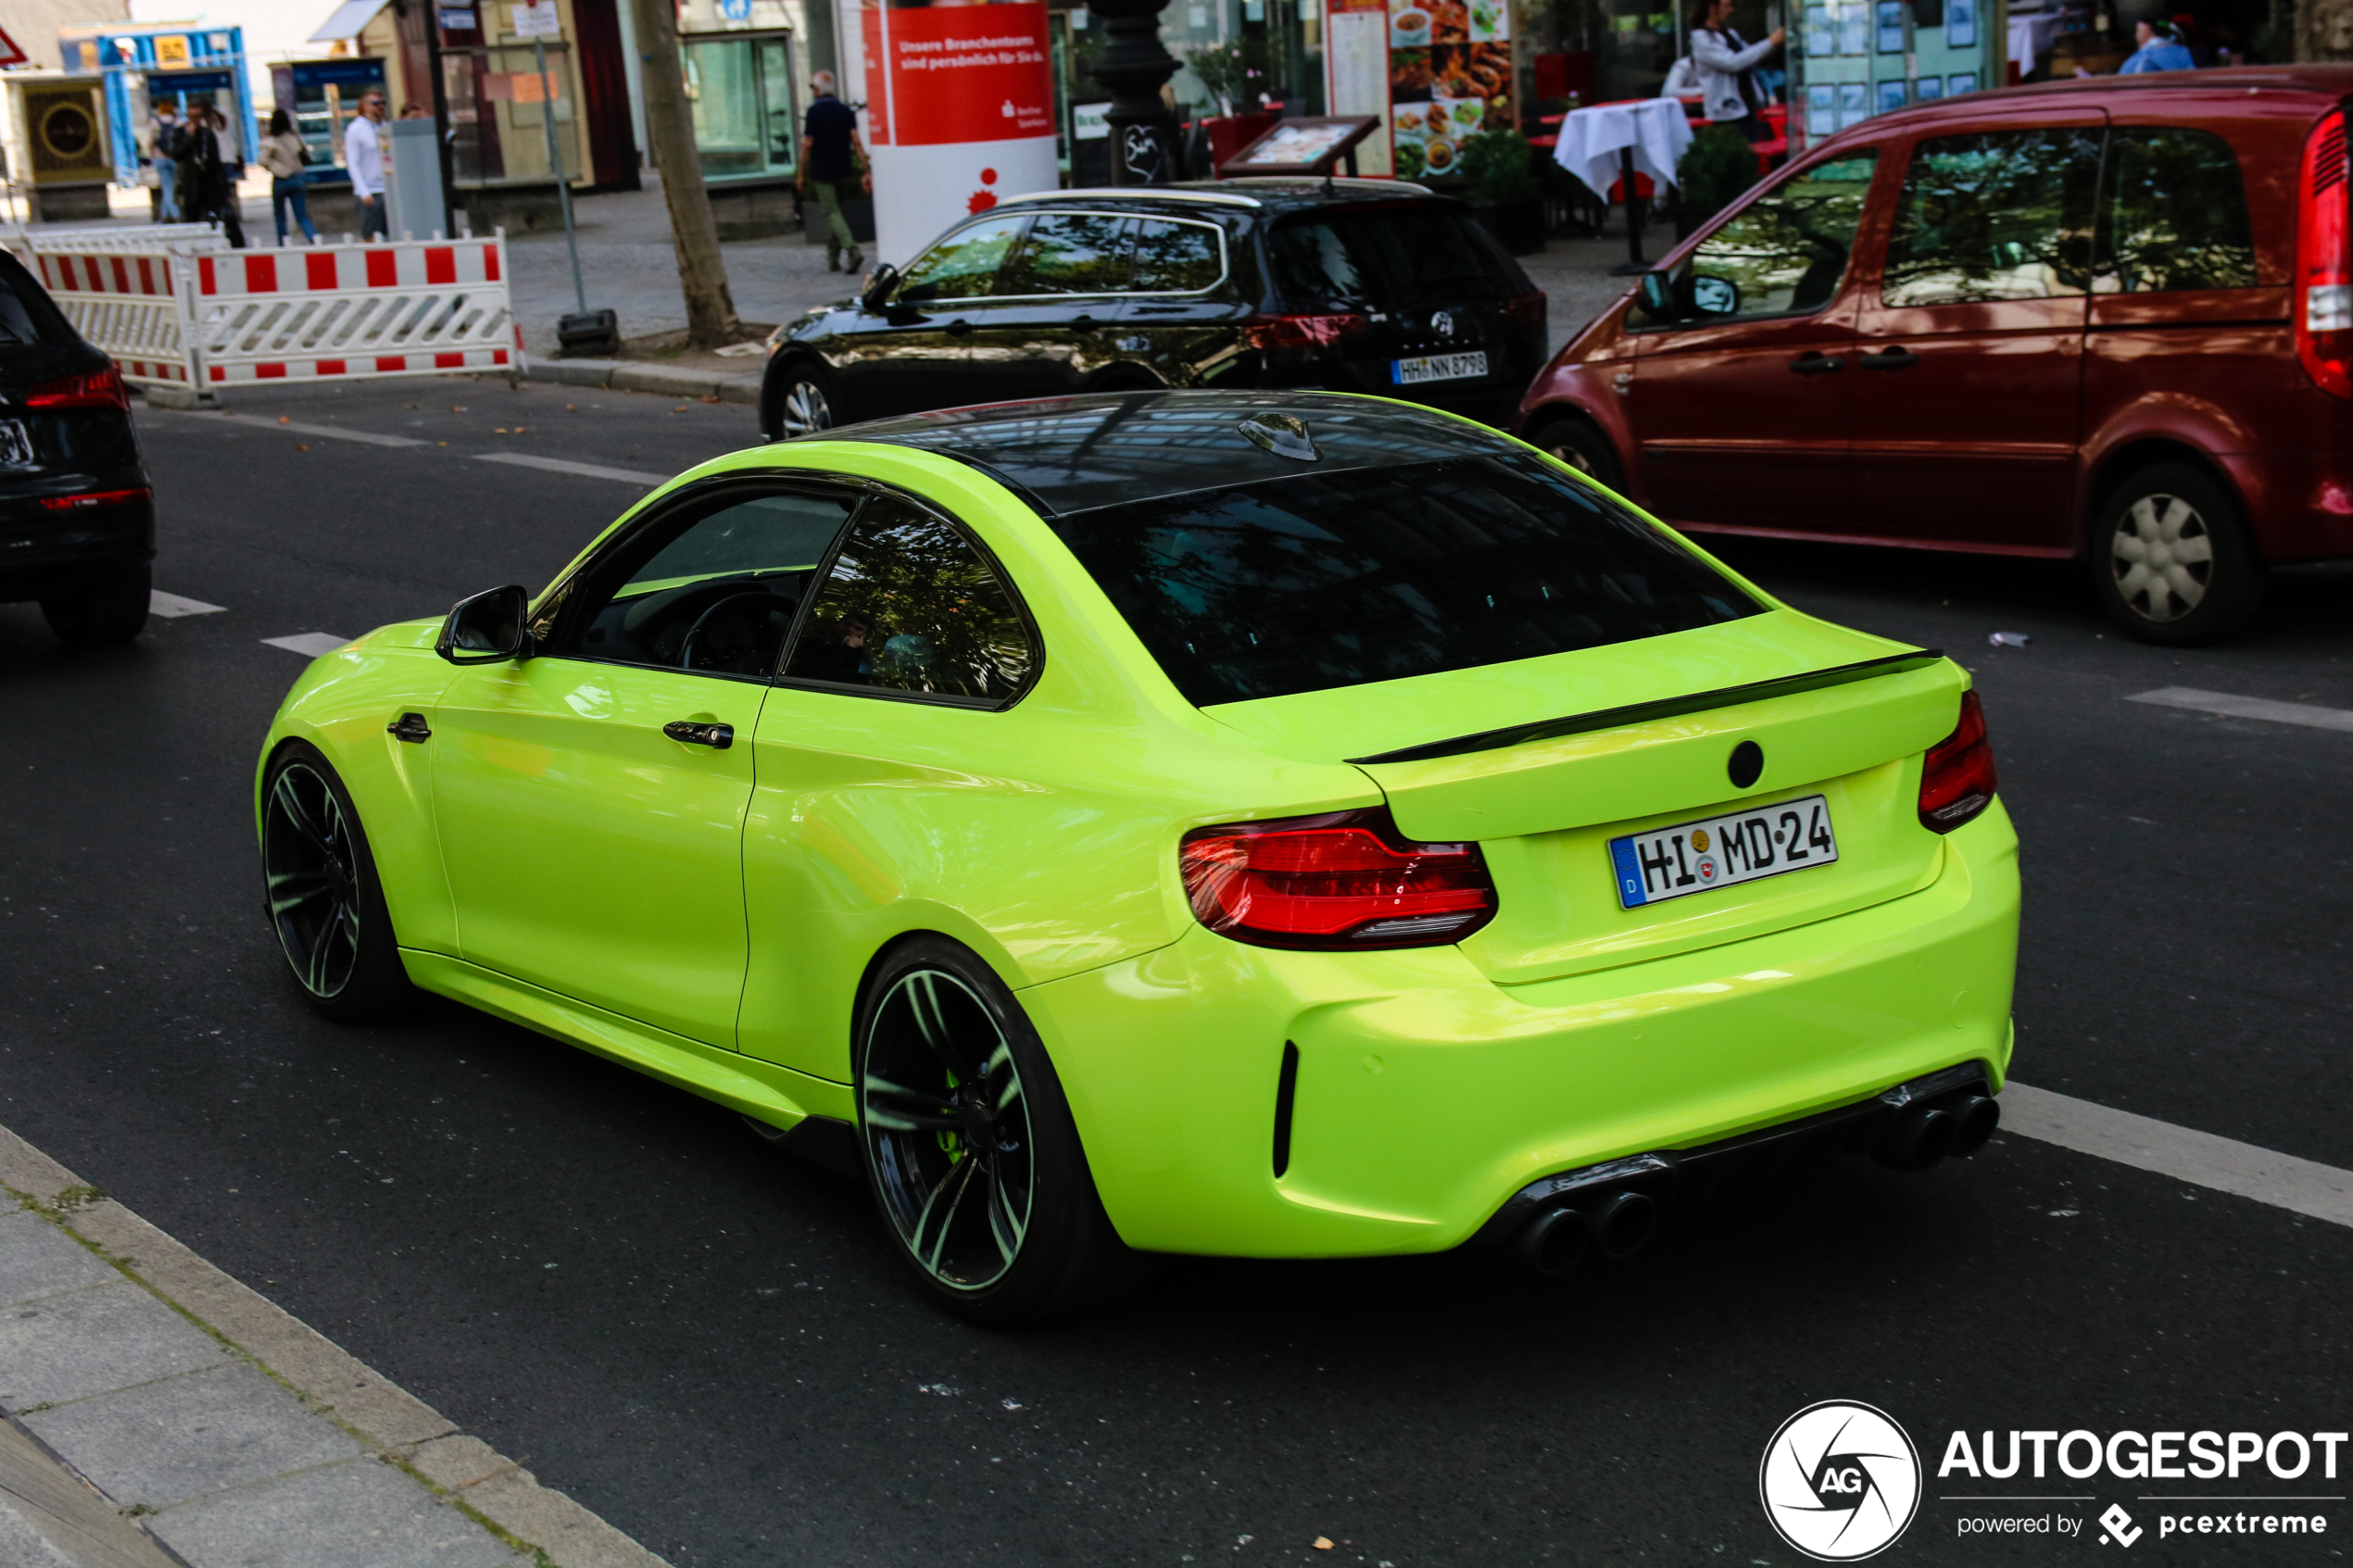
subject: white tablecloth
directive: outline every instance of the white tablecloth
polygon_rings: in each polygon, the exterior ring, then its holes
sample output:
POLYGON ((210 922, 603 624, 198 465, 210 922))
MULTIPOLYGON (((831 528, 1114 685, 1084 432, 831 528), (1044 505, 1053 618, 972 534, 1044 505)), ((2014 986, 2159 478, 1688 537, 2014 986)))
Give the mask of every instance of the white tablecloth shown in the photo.
POLYGON ((1693 138, 1681 101, 1669 98, 1657 98, 1579 108, 1565 115, 1555 150, 1555 160, 1606 200, 1612 184, 1619 179, 1619 149, 1631 148, 1634 168, 1662 188, 1673 186, 1679 157, 1693 138))
POLYGON ((2009 17, 2007 28, 2007 59, 2019 65, 2021 72, 2034 69, 2037 56, 2053 45, 2062 20, 2058 11, 2033 13, 2014 13, 2009 17))

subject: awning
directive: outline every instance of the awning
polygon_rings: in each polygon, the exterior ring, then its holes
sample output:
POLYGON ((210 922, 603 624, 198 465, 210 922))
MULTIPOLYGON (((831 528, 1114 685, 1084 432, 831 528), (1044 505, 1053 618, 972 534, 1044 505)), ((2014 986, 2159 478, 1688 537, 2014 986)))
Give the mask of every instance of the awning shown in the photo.
POLYGON ((344 0, 322 27, 311 35, 308 41, 318 43, 345 41, 357 36, 386 4, 388 0, 344 0))

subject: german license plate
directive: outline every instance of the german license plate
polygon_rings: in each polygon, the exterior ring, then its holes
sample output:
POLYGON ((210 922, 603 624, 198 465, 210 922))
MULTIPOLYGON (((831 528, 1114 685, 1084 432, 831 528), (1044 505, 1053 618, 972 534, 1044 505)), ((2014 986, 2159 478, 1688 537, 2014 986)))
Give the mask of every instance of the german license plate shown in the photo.
POLYGON ((21 420, 0 420, 0 467, 30 467, 36 463, 36 456, 25 426, 21 420))
POLYGON ((1612 839, 1609 846, 1622 909, 1633 908, 1837 861, 1838 855, 1826 798, 1818 795, 1612 839))
POLYGON ((1392 362, 1392 384, 1410 385, 1450 380, 1478 378, 1488 375, 1488 361, 1485 352, 1466 352, 1400 359, 1392 362))

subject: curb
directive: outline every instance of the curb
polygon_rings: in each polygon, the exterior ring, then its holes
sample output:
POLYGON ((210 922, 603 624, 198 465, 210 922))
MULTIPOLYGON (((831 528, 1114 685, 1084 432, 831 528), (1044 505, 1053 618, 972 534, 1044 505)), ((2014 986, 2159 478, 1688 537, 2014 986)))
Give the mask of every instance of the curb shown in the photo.
POLYGON ((534 358, 525 370, 526 380, 553 383, 696 397, 714 396, 724 403, 758 406, 764 373, 727 375, 709 370, 686 369, 645 362, 604 359, 545 359, 534 358))
POLYGON ((372 1455, 396 1466, 549 1568, 670 1568, 666 1562, 560 1490, 555 1490, 270 1300, 206 1261, 177 1240, 104 1196, 13 1133, 0 1127, 0 1195, 64 1232, 150 1294, 288 1389, 314 1413, 334 1423, 372 1455))

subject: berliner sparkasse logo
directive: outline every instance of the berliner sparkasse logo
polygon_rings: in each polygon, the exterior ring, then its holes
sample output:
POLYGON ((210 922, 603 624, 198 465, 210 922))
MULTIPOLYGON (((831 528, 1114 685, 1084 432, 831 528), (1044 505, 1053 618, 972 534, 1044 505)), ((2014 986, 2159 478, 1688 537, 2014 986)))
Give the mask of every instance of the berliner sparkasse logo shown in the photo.
POLYGON ((1826 1400, 1803 1409, 1781 1424, 1767 1447, 1759 1473, 1760 1496, 1768 1521, 1788 1546, 1817 1561, 1842 1562, 1867 1559, 1898 1540, 1916 1515, 1921 1494, 1921 1466, 1915 1446, 1894 1419, 1871 1405, 1844 1400, 1826 1400))

